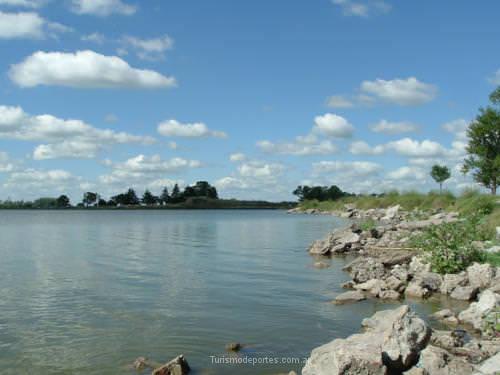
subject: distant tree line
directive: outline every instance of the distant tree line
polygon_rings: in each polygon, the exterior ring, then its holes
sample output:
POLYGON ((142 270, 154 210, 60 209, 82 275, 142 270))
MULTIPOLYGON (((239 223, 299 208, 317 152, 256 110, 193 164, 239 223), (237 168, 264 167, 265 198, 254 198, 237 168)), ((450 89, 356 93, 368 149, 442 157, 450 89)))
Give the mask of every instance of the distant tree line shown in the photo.
POLYGON ((298 197, 299 201, 312 200, 324 201, 329 200, 336 200, 346 196, 350 196, 354 195, 343 191, 336 185, 329 186, 298 186, 292 193, 298 197))
MULTIPOLYGON (((182 192, 179 186, 175 184, 170 193, 166 186, 161 191, 160 195, 154 195, 150 190, 146 190, 140 198, 133 188, 129 188, 126 192, 115 195, 108 200, 103 199, 99 193, 95 192, 88 192, 84 193, 82 201, 76 205, 81 208, 88 207, 106 207, 129 206, 157 206, 182 203, 193 198, 199 198, 219 200, 217 189, 205 181, 199 181, 191 186, 186 186, 182 192)), ((7 209, 21 208, 52 209, 59 209, 72 207, 70 200, 67 195, 62 195, 57 198, 40 198, 34 201, 14 201, 8 200, 4 201, 0 201, 0 208, 7 209)))

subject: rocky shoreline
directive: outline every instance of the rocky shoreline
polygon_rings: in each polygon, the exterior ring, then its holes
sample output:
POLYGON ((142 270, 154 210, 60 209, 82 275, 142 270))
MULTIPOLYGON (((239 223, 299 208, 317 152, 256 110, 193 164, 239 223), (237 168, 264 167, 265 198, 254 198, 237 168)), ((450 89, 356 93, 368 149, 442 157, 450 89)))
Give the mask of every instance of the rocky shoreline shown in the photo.
MULTIPOLYGON (((419 211, 405 212, 398 206, 382 209, 360 210, 347 204, 343 212, 319 212, 311 209, 305 212, 311 214, 330 214, 351 219, 368 219, 374 224, 367 228, 355 221, 348 227, 336 230, 323 239, 315 241, 309 248, 309 254, 318 258, 341 254, 358 254, 357 258, 344 268, 352 280, 342 285, 348 291, 337 296, 334 302, 338 304, 350 303, 370 298, 390 300, 399 300, 405 297, 426 298, 434 294, 443 294, 457 300, 471 302, 467 309, 457 313, 447 309, 436 312, 432 317, 449 327, 448 331, 433 330, 405 305, 393 310, 382 311, 363 321, 364 332, 344 339, 338 339, 313 350, 302 374, 307 375, 362 374, 460 375, 473 374, 500 374, 500 339, 495 331, 490 329, 492 320, 496 325, 500 317, 500 267, 493 267, 489 264, 474 263, 461 273, 441 275, 431 271, 431 267, 417 251, 409 246, 410 239, 427 227, 460 220, 458 213, 434 212, 430 215, 419 211)), ((493 246, 490 251, 499 251, 493 246)), ((295 209, 291 213, 300 212, 295 209)))

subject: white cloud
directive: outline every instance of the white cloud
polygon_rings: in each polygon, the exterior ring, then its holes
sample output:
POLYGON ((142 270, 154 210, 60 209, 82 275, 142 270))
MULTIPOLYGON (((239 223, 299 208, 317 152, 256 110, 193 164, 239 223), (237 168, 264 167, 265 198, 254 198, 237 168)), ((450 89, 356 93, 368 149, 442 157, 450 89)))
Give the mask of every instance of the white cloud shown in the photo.
POLYGON ((239 174, 244 177, 260 178, 265 177, 275 177, 281 175, 286 168, 281 164, 277 163, 251 162, 247 162, 239 166, 238 169, 239 174))
POLYGON ((467 134, 467 130, 469 126, 469 122, 464 119, 458 119, 451 121, 444 124, 442 126, 443 129, 448 132, 454 134, 456 139, 461 141, 465 141, 468 139, 467 134))
POLYGON ((211 130, 203 123, 181 123, 177 120, 171 119, 172 120, 167 120, 159 124, 157 129, 159 134, 168 137, 177 137, 198 138, 207 137, 226 138, 227 134, 221 131, 217 131, 211 130))
POLYGON ((0 173, 9 172, 11 172, 14 168, 13 164, 9 162, 9 157, 7 153, 2 151, 0 151, 0 173))
POLYGON ((397 180, 410 179, 419 180, 423 180, 428 176, 421 168, 414 166, 404 166, 397 169, 387 173, 387 178, 397 180))
POLYGON ((99 177, 100 182, 107 185, 113 185, 130 186, 138 184, 142 185, 154 182, 159 179, 164 179, 164 173, 179 173, 189 169, 201 167, 201 163, 196 160, 188 160, 178 157, 163 161, 159 155, 154 155, 150 157, 141 154, 131 158, 122 163, 116 163, 108 162, 107 164, 112 167, 111 173, 107 175, 103 175, 99 177))
POLYGON ((238 162, 245 161, 246 159, 246 155, 242 153, 232 153, 229 158, 231 162, 238 162))
POLYGON ((343 96, 337 95, 336 95, 329 97, 327 100, 327 106, 333 108, 351 108, 355 105, 354 104, 351 100, 348 99, 343 96))
POLYGON ((349 16, 353 16, 366 18, 373 14, 383 14, 387 13, 392 9, 391 5, 381 0, 332 0, 332 3, 338 6, 342 9, 344 15, 349 16))
POLYGON ((500 69, 498 69, 493 76, 489 78, 489 82, 494 85, 500 85, 500 69))
POLYGON ((55 37, 57 34, 70 31, 71 29, 58 23, 49 22, 44 18, 33 12, 6 13, 0 11, 0 39, 41 39, 48 36, 55 37))
POLYGON ((351 143, 349 151, 354 155, 380 155, 384 153, 385 149, 384 145, 378 145, 374 147, 371 147, 370 145, 363 141, 356 141, 352 143, 351 143))
POLYGON ((10 6, 15 7, 34 8, 38 8, 44 5, 47 1, 45 0, 0 0, 0 5, 10 6))
POLYGON ((98 151, 110 145, 131 143, 150 144, 154 142, 154 138, 145 136, 138 136, 123 132, 118 132, 108 129, 98 129, 80 120, 68 119, 61 119, 48 114, 32 116, 23 111, 21 107, 0 106, 0 138, 27 141, 39 141, 48 143, 36 147, 33 156, 37 160, 58 158, 62 157, 85 158, 95 157, 98 151))
POLYGON ((377 123, 372 125, 371 129, 373 132, 386 134, 391 135, 412 132, 418 131, 418 125, 408 122, 390 122, 386 120, 382 120, 377 123))
POLYGON ((359 177, 372 175, 376 174, 382 170, 382 166, 376 163, 364 161, 322 161, 313 163, 313 175, 317 176, 322 175, 326 173, 338 173, 343 175, 343 177, 349 176, 350 177, 359 177))
POLYGON ((96 32, 93 33, 81 36, 81 39, 82 41, 95 43, 98 44, 102 44, 106 41, 106 37, 103 34, 96 32))
POLYGON ((351 137, 354 131, 354 128, 344 117, 329 113, 323 114, 325 115, 315 117, 315 125, 312 131, 319 133, 329 136, 340 138, 347 138, 351 137))
POLYGON ((40 85, 51 85, 81 88, 142 88, 153 89, 171 87, 176 85, 175 79, 150 70, 143 70, 132 68, 127 62, 116 56, 105 56, 89 50, 74 53, 37 51, 20 63, 12 66, 9 72, 10 79, 20 87, 34 87, 40 85))
POLYGON ((377 99, 390 103, 406 106, 424 104, 434 99, 438 89, 433 85, 421 82, 416 77, 410 77, 406 79, 398 79, 388 80, 378 79, 374 81, 364 81, 361 85, 361 91, 366 94, 370 95, 377 99))
POLYGON ((85 15, 93 15, 103 17, 113 14, 130 15, 134 14, 138 9, 134 6, 126 3, 121 0, 72 0, 72 11, 78 14, 85 15))
POLYGON ((431 157, 444 156, 447 154, 447 150, 440 144, 436 142, 428 140, 419 141, 408 138, 404 138, 397 141, 390 142, 385 146, 389 149, 392 150, 401 155, 412 157, 431 157))
POLYGON ((4 187, 9 188, 13 188, 27 190, 35 188, 44 191, 49 188, 53 188, 59 191, 68 186, 68 184, 75 182, 78 178, 74 176, 69 172, 60 169, 52 170, 45 170, 27 169, 25 170, 11 173, 4 184, 4 187))
POLYGON ((299 141, 293 143, 291 142, 274 143, 267 140, 257 142, 257 146, 263 151, 269 153, 288 155, 304 156, 309 155, 326 155, 338 152, 338 148, 329 140, 322 141, 318 141, 314 144, 307 143, 303 143, 299 141))
POLYGON ((157 38, 143 39, 131 36, 126 36, 122 38, 122 44, 128 47, 135 49, 139 58, 147 60, 152 60, 163 59, 165 56, 165 52, 172 49, 174 45, 174 41, 169 35, 165 35, 157 38))
POLYGON ((437 142, 426 140, 420 141, 409 138, 404 138, 396 141, 392 141, 382 145, 378 145, 373 147, 362 141, 353 142, 350 147, 350 153, 357 155, 380 155, 389 151, 393 151, 400 155, 415 158, 425 158, 442 156, 445 157, 451 155, 452 151, 447 149, 437 142))

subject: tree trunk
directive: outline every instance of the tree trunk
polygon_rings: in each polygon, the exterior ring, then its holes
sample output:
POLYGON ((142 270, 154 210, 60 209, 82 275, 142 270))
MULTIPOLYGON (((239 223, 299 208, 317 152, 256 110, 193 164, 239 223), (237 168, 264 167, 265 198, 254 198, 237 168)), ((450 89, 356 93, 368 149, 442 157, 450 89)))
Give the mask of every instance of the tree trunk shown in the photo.
POLYGON ((442 194, 442 183, 440 183, 440 194, 442 194))
POLYGON ((491 189, 491 193, 492 195, 496 195, 496 192, 497 188, 496 184, 492 186, 491 189))

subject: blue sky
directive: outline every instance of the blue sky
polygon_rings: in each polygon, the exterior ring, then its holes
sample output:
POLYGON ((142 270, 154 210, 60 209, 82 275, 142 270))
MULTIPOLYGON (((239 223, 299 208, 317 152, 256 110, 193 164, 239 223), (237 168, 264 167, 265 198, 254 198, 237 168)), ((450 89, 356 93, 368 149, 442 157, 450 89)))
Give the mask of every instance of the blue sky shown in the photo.
POLYGON ((108 196, 132 186, 140 192, 147 188, 155 192, 174 183, 189 184, 201 179, 215 183, 223 197, 292 199, 290 192, 299 184, 335 184, 352 192, 378 192, 395 188, 425 190, 436 188, 427 172, 436 161, 449 166, 454 173, 446 186, 456 191, 473 184, 458 172, 466 141, 463 130, 500 80, 500 28, 496 19, 500 9, 498 1, 483 1, 480 5, 465 1, 368 1, 362 0, 256 1, 64 0, 0 0, 0 199, 15 199, 67 193, 76 201, 87 189, 108 196))

